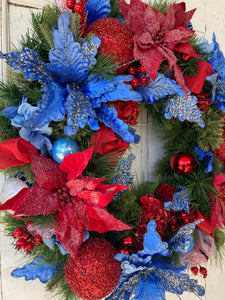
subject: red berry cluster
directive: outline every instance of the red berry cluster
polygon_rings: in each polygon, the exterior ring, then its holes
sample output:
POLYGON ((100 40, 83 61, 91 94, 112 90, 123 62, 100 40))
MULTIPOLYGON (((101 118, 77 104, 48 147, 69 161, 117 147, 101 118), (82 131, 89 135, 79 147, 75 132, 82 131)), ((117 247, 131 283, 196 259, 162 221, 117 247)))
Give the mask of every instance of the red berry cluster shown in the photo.
POLYGON ((207 269, 204 267, 202 267, 200 266, 199 270, 197 266, 194 267, 191 268, 192 273, 196 276, 198 273, 199 272, 203 277, 204 278, 208 277, 207 276, 207 269))
POLYGON ((86 17, 85 12, 85 2, 86 4, 87 0, 79 0, 81 1, 75 0, 67 0, 66 2, 66 6, 74 12, 79 14, 80 16, 80 24, 82 25, 81 27, 81 31, 85 36, 85 31, 87 28, 87 23, 85 21, 86 17))
POLYGON ((21 227, 19 227, 15 229, 13 233, 13 237, 16 239, 17 237, 17 240, 15 244, 15 248, 18 250, 23 250, 28 254, 32 253, 35 244, 36 245, 40 245, 42 242, 42 237, 39 235, 32 236, 28 231, 23 231, 25 230, 21 227))
POLYGON ((140 83, 143 85, 147 85, 149 82, 149 78, 147 76, 143 76, 139 79, 140 78, 134 76, 137 72, 138 73, 145 74, 146 72, 145 68, 142 66, 139 67, 131 66, 128 69, 128 74, 133 75, 134 77, 129 83, 130 83, 133 88, 137 87, 141 84, 140 83))
POLYGON ((184 211, 179 212, 171 210, 169 213, 170 213, 169 223, 169 227, 172 232, 176 232, 179 228, 193 221, 193 216, 188 214, 184 211))

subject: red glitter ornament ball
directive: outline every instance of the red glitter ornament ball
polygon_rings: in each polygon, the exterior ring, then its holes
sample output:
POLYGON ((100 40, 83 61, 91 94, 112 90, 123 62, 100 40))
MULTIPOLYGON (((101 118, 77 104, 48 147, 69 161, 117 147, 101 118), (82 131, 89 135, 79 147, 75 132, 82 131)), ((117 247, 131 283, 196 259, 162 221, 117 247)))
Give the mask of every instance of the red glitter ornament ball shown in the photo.
POLYGON ((117 73, 122 73, 129 67, 128 63, 130 63, 133 59, 133 35, 130 29, 123 23, 117 19, 113 18, 102 18, 92 23, 88 29, 87 33, 91 32, 96 34, 101 40, 101 45, 99 48, 99 53, 110 54, 116 57, 115 62, 120 62, 121 68, 117 69, 117 73))
POLYGON ((95 237, 90 237, 87 241, 83 243, 79 249, 76 262, 69 257, 66 263, 65 268, 65 278, 71 290, 79 297, 83 299, 97 300, 105 297, 111 293, 116 286, 119 280, 121 271, 120 262, 113 258, 117 251, 115 247, 110 243, 104 239, 95 237))
POLYGON ((196 161, 195 160, 191 155, 181 152, 180 152, 173 156, 170 162, 171 167, 174 172, 181 175, 186 175, 192 173, 194 170, 196 165, 196 161))

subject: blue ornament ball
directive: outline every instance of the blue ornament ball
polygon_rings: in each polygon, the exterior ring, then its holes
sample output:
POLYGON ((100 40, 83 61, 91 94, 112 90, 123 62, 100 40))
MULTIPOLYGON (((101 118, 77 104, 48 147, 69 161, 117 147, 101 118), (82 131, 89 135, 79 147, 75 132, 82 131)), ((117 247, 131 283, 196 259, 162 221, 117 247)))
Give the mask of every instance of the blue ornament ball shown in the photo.
POLYGON ((195 244, 193 240, 186 240, 179 249, 179 252, 183 254, 189 253, 194 247, 195 244))
POLYGON ((64 157, 68 156, 67 155, 76 153, 80 151, 80 148, 76 141, 73 140, 73 139, 65 137, 62 137, 55 141, 52 147, 51 153, 52 157, 57 163, 61 164, 63 161, 64 157))

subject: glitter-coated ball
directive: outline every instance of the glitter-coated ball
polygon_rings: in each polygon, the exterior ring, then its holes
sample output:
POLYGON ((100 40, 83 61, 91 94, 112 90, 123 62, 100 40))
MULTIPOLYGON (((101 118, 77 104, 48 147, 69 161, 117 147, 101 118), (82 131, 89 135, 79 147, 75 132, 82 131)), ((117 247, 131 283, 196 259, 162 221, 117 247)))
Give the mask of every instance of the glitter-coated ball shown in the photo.
POLYGON ((121 270, 120 266, 120 262, 113 258, 117 251, 115 247, 110 243, 104 239, 95 237, 90 237, 87 241, 83 243, 79 249, 76 261, 72 260, 70 256, 66 262, 65 269, 65 278, 70 289, 79 297, 83 299, 97 300, 105 297, 111 293, 116 286, 119 280, 121 270))
POLYGON ((70 154, 76 153, 80 151, 80 148, 76 141, 73 140, 73 139, 65 137, 62 137, 55 141, 52 147, 51 153, 52 157, 57 163, 61 164, 63 161, 64 157, 65 157, 70 154))
POLYGON ((186 175, 192 173, 194 170, 196 165, 196 161, 195 160, 191 155, 181 152, 180 152, 173 156, 170 162, 171 167, 174 172, 181 175, 186 175))
POLYGON ((96 34, 101 40, 101 45, 99 49, 99 53, 110 54, 116 57, 115 62, 120 62, 121 67, 117 70, 117 73, 122 73, 129 67, 129 63, 133 60, 133 35, 129 28, 123 23, 117 19, 113 18, 102 18, 92 23, 88 29, 87 33, 91 32, 96 34))

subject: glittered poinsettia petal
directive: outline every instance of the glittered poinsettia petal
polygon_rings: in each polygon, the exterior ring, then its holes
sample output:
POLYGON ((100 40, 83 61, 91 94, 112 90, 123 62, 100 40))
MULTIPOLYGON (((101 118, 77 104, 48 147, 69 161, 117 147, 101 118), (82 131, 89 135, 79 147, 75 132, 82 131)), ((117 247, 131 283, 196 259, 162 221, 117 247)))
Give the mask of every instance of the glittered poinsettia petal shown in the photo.
POLYGON ((42 156, 35 156, 33 154, 32 158, 32 162, 31 169, 35 176, 37 184, 40 186, 50 190, 52 189, 56 189, 60 188, 64 186, 66 182, 66 174, 61 171, 58 164, 51 159, 46 158, 42 156))
POLYGON ((58 209, 59 203, 58 197, 49 190, 41 187, 37 185, 35 185, 30 188, 21 190, 18 194, 9 200, 4 204, 0 208, 2 210, 12 210, 15 212, 14 216, 27 215, 34 215, 32 216, 41 215, 48 215, 52 213, 58 209))
POLYGON ((61 242, 73 259, 76 259, 77 253, 79 248, 83 241, 84 232, 85 228, 84 226, 73 209, 73 208, 67 205, 62 207, 61 208, 57 213, 56 218, 55 233, 59 242, 61 242))
POLYGON ((99 178, 83 176, 81 176, 77 179, 69 181, 66 185, 68 189, 69 188, 71 197, 72 196, 76 196, 81 197, 78 195, 80 195, 79 193, 85 189, 86 190, 95 190, 98 185, 103 181, 106 179, 104 178, 99 178))
POLYGON ((9 167, 16 166, 24 165, 30 163, 31 163, 31 153, 33 153, 37 155, 39 155, 39 154, 33 145, 21 138, 16 138, 18 139, 10 139, 0 143, 0 169, 4 169, 9 167))
POLYGON ((87 210, 89 217, 90 224, 89 225, 87 229, 91 231, 96 231, 100 233, 113 230, 120 231, 131 229, 133 228, 125 224, 121 221, 117 219, 112 215, 110 214, 104 209, 97 206, 87 206, 87 210))
POLYGON ((196 9, 191 10, 187 12, 186 11, 186 6, 185 2, 180 2, 182 3, 173 3, 168 9, 168 10, 173 9, 175 14, 176 19, 175 26, 175 27, 182 26, 185 28, 188 28, 189 21, 190 21, 193 15, 196 10, 196 9))
POLYGON ((186 43, 182 43, 178 44, 174 47, 174 50, 178 51, 178 52, 186 54, 191 56, 192 57, 201 58, 196 52, 191 45, 187 42, 186 43))
POLYGON ((169 43, 173 42, 174 43, 182 43, 186 42, 195 34, 194 31, 188 30, 182 27, 178 27, 170 31, 166 34, 164 38, 164 42, 169 43))
POLYGON ((86 168, 89 161, 94 151, 94 150, 93 146, 91 149, 88 149, 82 152, 79 152, 74 154, 70 154, 64 158, 64 159, 61 165, 60 164, 60 169, 65 173, 67 174, 67 180, 69 181, 74 179, 81 175, 85 168, 86 168))
POLYGON ((155 9, 152 7, 148 6, 146 9, 144 19, 146 26, 149 30, 150 29, 152 30, 150 31, 153 36, 155 36, 161 29, 162 24, 165 18, 163 14, 159 11, 155 9))

